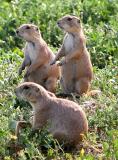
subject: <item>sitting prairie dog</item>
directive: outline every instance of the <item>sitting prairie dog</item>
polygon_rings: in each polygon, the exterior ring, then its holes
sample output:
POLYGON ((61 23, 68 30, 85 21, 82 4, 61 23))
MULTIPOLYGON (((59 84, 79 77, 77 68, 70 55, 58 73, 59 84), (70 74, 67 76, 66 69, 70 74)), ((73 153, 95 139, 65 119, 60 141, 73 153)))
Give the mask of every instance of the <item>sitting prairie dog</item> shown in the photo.
POLYGON ((19 70, 19 75, 22 74, 22 70, 24 70, 26 66, 27 68, 27 70, 25 75, 24 80, 30 82, 30 81, 33 82, 37 83, 43 86, 48 90, 52 92, 55 92, 57 79, 58 79, 60 74, 59 67, 55 65, 50 67, 50 63, 55 57, 55 56, 45 42, 42 37, 40 31, 37 26, 36 26, 32 24, 22 24, 16 31, 17 35, 27 41, 27 42, 24 49, 23 48, 24 54, 24 60, 19 70))
MULTIPOLYGON (((60 142, 63 141, 69 144, 77 145, 83 138, 83 134, 86 134, 88 130, 88 124, 85 113, 84 112, 80 106, 74 102, 70 101, 70 100, 58 98, 53 94, 53 95, 49 92, 44 89, 41 85, 31 82, 24 82, 24 83, 18 86, 15 91, 17 97, 27 101, 32 105, 33 109, 33 114, 32 129, 34 130, 43 128, 46 124, 50 123, 48 127, 49 131, 53 136, 55 138, 60 142)), ((16 133, 18 136, 20 126, 24 125, 26 123, 23 121, 19 122, 16 129, 16 133)))
POLYGON ((61 66, 62 66, 62 75, 61 82, 62 88, 64 93, 68 94, 69 93, 74 92, 80 95, 84 94, 82 93, 87 93, 90 87, 90 83, 92 79, 93 74, 89 51, 88 53, 86 46, 86 42, 82 27, 80 20, 78 17, 74 16, 67 15, 67 16, 62 17, 57 23, 60 28, 66 32, 66 34, 64 38, 63 43, 56 56, 54 61, 52 61, 51 65, 55 64, 57 60, 58 60, 62 57, 65 57, 57 64, 61 66))

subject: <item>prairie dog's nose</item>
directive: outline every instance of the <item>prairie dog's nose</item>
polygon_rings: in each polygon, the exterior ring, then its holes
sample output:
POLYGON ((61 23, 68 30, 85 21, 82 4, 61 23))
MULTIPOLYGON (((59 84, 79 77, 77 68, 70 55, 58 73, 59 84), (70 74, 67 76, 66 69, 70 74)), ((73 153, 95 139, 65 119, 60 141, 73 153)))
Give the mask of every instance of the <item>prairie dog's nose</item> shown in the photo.
POLYGON ((19 93, 18 89, 16 89, 18 88, 14 89, 14 92, 17 97, 18 97, 19 93))
POLYGON ((18 28, 16 31, 17 35, 19 32, 18 28))
POLYGON ((57 24, 59 25, 60 23, 58 20, 57 24))
POLYGON ((17 92, 15 88, 14 91, 15 95, 17 92))

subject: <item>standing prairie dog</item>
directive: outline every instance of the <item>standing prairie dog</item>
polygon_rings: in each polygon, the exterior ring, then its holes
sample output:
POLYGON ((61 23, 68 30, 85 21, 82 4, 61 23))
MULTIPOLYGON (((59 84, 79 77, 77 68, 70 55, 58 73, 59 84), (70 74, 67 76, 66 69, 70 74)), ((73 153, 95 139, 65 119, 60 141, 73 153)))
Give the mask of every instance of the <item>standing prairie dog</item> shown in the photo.
MULTIPOLYGON (((57 98, 54 94, 52 95, 41 86, 35 83, 31 82, 25 82, 17 87, 15 92, 17 97, 27 101, 32 105, 33 109, 33 113, 32 129, 34 130, 43 128, 45 125, 49 123, 48 127, 49 131, 59 142, 64 141, 67 143, 71 144, 76 145, 82 140, 84 134, 86 134, 88 130, 88 124, 85 113, 84 112, 80 106, 74 102, 71 101, 66 99, 57 98)), ((18 135, 20 126, 24 125, 26 123, 23 121, 19 121, 16 130, 17 135, 18 135)))
POLYGON ((66 34, 64 38, 63 43, 56 56, 54 61, 52 61, 51 65, 57 63, 55 62, 61 58, 62 57, 66 57, 57 64, 61 66, 62 66, 62 76, 61 83, 63 91, 67 94, 73 92, 75 92, 82 96, 83 93, 87 93, 90 87, 90 83, 92 79, 92 74, 93 74, 92 70, 92 66, 89 53, 87 50, 86 46, 86 42, 82 27, 80 20, 78 17, 74 16, 67 15, 67 16, 62 17, 57 23, 60 28, 66 32, 66 34))
POLYGON ((47 45, 45 41, 44 41, 38 28, 38 27, 32 24, 22 24, 17 30, 17 35, 27 41, 27 42, 23 51, 24 51, 24 60, 19 70, 19 74, 22 74, 22 70, 24 70, 26 66, 27 68, 27 69, 24 80, 30 82, 30 81, 33 82, 40 84, 46 88, 48 90, 52 92, 55 92, 56 86, 56 82, 59 77, 60 74, 59 67, 55 65, 50 67, 50 63, 53 59, 54 61, 55 56, 47 45))

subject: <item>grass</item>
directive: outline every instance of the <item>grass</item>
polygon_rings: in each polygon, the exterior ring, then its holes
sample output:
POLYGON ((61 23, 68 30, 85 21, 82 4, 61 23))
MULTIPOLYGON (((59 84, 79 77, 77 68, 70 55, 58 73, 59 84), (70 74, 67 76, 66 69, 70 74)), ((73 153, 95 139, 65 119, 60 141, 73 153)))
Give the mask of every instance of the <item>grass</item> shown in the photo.
POLYGON ((0 152, 0 159, 10 160, 15 159, 21 160, 34 159, 51 159, 74 160, 72 159, 83 160, 92 160, 96 159, 101 160, 118 160, 118 71, 117 63, 118 65, 118 25, 117 21, 118 17, 118 4, 117 0, 108 0, 104 1, 100 0, 87 0, 82 2, 78 0, 75 2, 71 0, 61 1, 57 0, 54 4, 52 0, 45 0, 42 2, 39 0, 26 1, 22 0, 18 1, 0 1, 1 4, 0 9, 0 80, 0 152), (57 49, 62 42, 63 36, 62 32, 56 26, 56 20, 66 14, 73 14, 80 15, 83 22, 84 29, 87 39, 87 47, 91 54, 92 62, 94 66, 94 79, 92 83, 92 89, 100 89, 102 94, 93 98, 84 96, 79 99, 73 97, 73 100, 82 105, 87 115, 89 126, 89 133, 85 138, 83 144, 79 150, 68 151, 63 149, 63 145, 55 141, 45 128, 38 134, 32 137, 29 136, 30 128, 24 129, 21 133, 21 135, 18 141, 14 135, 14 131, 17 120, 22 119, 29 120, 31 110, 31 106, 27 103, 17 100, 14 93, 15 87, 22 81, 22 77, 18 77, 18 69, 23 59, 23 55, 21 49, 24 43, 15 36, 15 31, 18 26, 23 23, 32 22, 38 25, 44 38, 54 51, 57 51, 57 49), (83 104, 90 101, 93 105, 86 107, 83 104))

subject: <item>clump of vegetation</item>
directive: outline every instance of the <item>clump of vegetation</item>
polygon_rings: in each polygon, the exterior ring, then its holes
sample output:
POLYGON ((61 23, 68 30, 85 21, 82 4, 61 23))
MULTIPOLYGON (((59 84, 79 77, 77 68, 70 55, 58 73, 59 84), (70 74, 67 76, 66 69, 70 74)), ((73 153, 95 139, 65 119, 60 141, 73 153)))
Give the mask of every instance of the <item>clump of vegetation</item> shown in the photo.
POLYGON ((118 159, 118 92, 118 75, 117 71, 118 57, 118 25, 117 21, 118 17, 118 4, 117 0, 108 0, 104 1, 100 0, 82 1, 78 0, 74 1, 73 0, 63 1, 56 0, 55 2, 47 0, 42 1, 40 0, 13 0, 15 1, 8 0, 4 1, 0 0, 0 73, 0 144, 0 159, 10 160, 15 159, 37 159, 70 159, 68 160, 76 159, 80 160, 84 159, 88 160, 97 159, 118 159), (43 37, 53 50, 53 51, 57 51, 62 41, 64 35, 60 29, 56 25, 57 19, 67 14, 73 14, 81 17, 83 24, 87 40, 87 45, 88 49, 91 54, 92 62, 94 66, 94 80, 91 88, 99 89, 103 92, 101 95, 95 98, 89 97, 82 97, 79 99, 73 97, 73 100, 81 104, 87 101, 94 101, 95 106, 88 108, 84 108, 88 118, 89 124, 89 133, 83 144, 79 150, 68 152, 63 148, 63 144, 58 144, 47 131, 45 128, 38 134, 32 137, 29 136, 30 132, 30 128, 24 129, 21 133, 18 141, 13 133, 17 120, 22 119, 29 120, 31 108, 30 105, 22 101, 17 100, 14 93, 15 87, 22 81, 22 77, 18 77, 18 68, 21 63, 23 56, 21 49, 24 42, 16 36, 15 31, 17 27, 24 23, 33 23, 39 26, 43 37))

